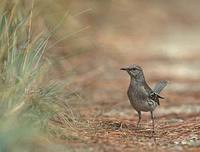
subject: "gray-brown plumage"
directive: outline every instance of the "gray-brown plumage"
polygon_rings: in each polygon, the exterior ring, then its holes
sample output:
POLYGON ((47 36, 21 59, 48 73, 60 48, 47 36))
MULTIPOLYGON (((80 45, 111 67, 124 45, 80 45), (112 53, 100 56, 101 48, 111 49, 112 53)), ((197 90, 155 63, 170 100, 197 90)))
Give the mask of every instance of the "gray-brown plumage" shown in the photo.
POLYGON ((153 112, 160 103, 159 104, 159 99, 165 99, 158 94, 164 89, 164 88, 167 84, 167 81, 161 81, 157 83, 153 90, 149 87, 145 80, 145 79, 142 68, 140 66, 133 64, 128 67, 124 68, 121 68, 121 70, 123 70, 127 71, 130 76, 130 84, 127 92, 130 102, 133 107, 138 113, 139 118, 137 124, 137 128, 138 128, 141 118, 141 112, 150 112, 151 114, 152 123, 153 127, 153 132, 154 130, 154 117, 153 112))

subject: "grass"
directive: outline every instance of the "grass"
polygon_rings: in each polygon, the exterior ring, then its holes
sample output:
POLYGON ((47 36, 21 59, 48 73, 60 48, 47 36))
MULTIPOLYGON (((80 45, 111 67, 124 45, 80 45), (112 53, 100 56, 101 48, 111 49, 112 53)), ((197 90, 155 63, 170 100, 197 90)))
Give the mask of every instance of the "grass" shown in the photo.
MULTIPOLYGON (((8 1, 4 0, 0 2, 0 152, 8 151, 10 152, 33 151, 55 151, 51 149, 59 150, 56 147, 65 151, 70 151, 70 146, 65 144, 57 144, 53 139, 61 140, 67 142, 82 141, 81 137, 77 134, 83 130, 85 126, 88 130, 89 124, 83 120, 79 120, 78 114, 74 115, 72 110, 68 103, 71 99, 73 102, 79 100, 80 97, 65 85, 70 85, 72 78, 68 76, 72 74, 74 70, 70 69, 65 82, 57 81, 51 74, 55 67, 60 64, 60 60, 65 60, 85 52, 84 50, 76 49, 65 54, 62 57, 57 54, 58 59, 55 58, 55 54, 52 53, 58 43, 62 42, 66 39, 74 36, 88 28, 88 26, 82 28, 78 24, 74 30, 69 30, 69 32, 63 36, 63 32, 56 32, 63 26, 67 26, 66 17, 70 16, 70 20, 74 20, 72 18, 62 5, 58 5, 54 1, 56 12, 60 7, 64 8, 58 13, 65 14, 62 19, 52 12, 54 17, 47 18, 49 14, 48 9, 42 5, 50 3, 47 1, 32 1, 32 3, 26 3, 26 1, 20 0, 14 0, 8 1)), ((60 0, 61 3, 67 4, 66 1, 60 0)), ((50 10, 54 10, 54 5, 52 5, 50 10)))
POLYGON ((49 129, 49 120, 58 113, 62 111, 61 105, 64 101, 63 96, 64 86, 60 84, 55 80, 48 79, 49 70, 51 67, 51 61, 44 55, 46 50, 51 33, 46 32, 42 32, 38 34, 33 33, 32 22, 33 10, 31 9, 26 13, 17 9, 18 5, 13 3, 9 9, 5 8, 1 8, 0 23, 0 100, 0 151, 18 152, 25 151, 37 150, 33 147, 35 143, 34 141, 41 138, 49 129))

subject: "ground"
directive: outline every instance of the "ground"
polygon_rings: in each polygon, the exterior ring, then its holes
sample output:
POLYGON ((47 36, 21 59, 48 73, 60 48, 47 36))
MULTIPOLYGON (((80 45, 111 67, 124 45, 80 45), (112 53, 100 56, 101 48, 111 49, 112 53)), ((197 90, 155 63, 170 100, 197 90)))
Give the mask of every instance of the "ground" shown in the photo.
MULTIPOLYGON (((88 72, 80 73, 76 80, 71 86, 81 92, 82 100, 78 103, 72 103, 73 111, 80 117, 83 122, 87 122, 85 126, 73 135, 73 140, 67 141, 75 150, 78 146, 81 150, 85 148, 90 151, 131 151, 135 150, 140 151, 161 151, 165 152, 170 151, 200 151, 200 118, 199 114, 200 110, 199 101, 200 97, 198 93, 199 91, 199 80, 197 76, 199 71, 190 72, 190 68, 194 68, 198 62, 198 52, 193 52, 193 56, 186 55, 180 59, 172 59, 168 57, 163 52, 148 52, 146 51, 144 56, 142 53, 137 53, 129 54, 130 58, 126 55, 126 60, 122 60, 116 56, 107 55, 104 53, 94 52, 95 54, 99 53, 99 58, 95 61, 104 60, 105 64, 95 65, 96 67, 88 72), (166 98, 161 101, 161 105, 155 110, 155 133, 152 135, 152 127, 149 113, 142 113, 142 120, 140 128, 136 130, 136 125, 138 117, 137 114, 130 104, 126 93, 129 83, 128 73, 118 70, 129 63, 137 63, 143 67, 147 82, 148 82, 152 88, 158 80, 164 79, 170 82, 161 94, 166 98), (191 75, 184 75, 185 72, 191 75)), ((91 65, 91 56, 84 54, 80 66, 84 66, 91 65)))
MULTIPOLYGON (((78 92, 81 101, 76 102, 74 100, 70 103, 75 115, 78 115, 81 121, 80 127, 72 133, 66 132, 66 137, 62 136, 61 141, 70 145, 73 149, 83 151, 123 151, 157 151, 161 152, 176 151, 200 151, 200 97, 199 93, 200 89, 200 61, 199 42, 197 42, 199 35, 199 21, 197 21, 198 15, 194 15, 194 10, 197 11, 195 3, 190 3, 192 7, 188 7, 187 3, 174 3, 135 1, 133 2, 128 0, 108 3, 99 2, 96 13, 92 15, 88 14, 84 23, 90 24, 91 28, 83 33, 84 46, 79 47, 89 50, 75 57, 69 59, 64 65, 65 68, 72 67, 75 75, 69 88, 78 92), (130 64, 137 64, 143 67, 147 83, 153 87, 158 80, 168 80, 168 85, 160 94, 166 98, 160 102, 160 106, 155 110, 155 133, 152 135, 152 129, 150 115, 149 113, 143 113, 142 118, 141 127, 136 130, 136 125, 138 117, 137 114, 130 104, 126 93, 129 83, 129 75, 119 69, 130 64), (66 138, 69 135, 74 138, 66 138), (88 47, 85 43, 89 44, 88 47)), ((80 37, 75 44, 78 45, 80 37)))

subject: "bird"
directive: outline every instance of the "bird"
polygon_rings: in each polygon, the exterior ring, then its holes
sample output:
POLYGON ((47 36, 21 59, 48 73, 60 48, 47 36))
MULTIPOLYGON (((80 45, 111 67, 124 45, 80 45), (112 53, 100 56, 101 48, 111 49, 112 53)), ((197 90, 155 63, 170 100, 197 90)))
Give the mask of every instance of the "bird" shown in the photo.
POLYGON ((129 87, 127 93, 129 100, 133 108, 137 111, 138 115, 138 119, 136 128, 138 129, 140 123, 142 112, 150 112, 151 116, 153 131, 154 132, 155 132, 154 129, 155 128, 154 123, 154 115, 153 113, 156 108, 160 105, 159 99, 163 99, 165 98, 159 95, 162 90, 166 87, 168 82, 166 80, 162 80, 157 83, 153 89, 151 89, 149 85, 147 83, 144 76, 143 70, 140 66, 135 64, 132 64, 128 66, 120 69, 125 71, 129 74, 130 78, 130 82, 129 87))

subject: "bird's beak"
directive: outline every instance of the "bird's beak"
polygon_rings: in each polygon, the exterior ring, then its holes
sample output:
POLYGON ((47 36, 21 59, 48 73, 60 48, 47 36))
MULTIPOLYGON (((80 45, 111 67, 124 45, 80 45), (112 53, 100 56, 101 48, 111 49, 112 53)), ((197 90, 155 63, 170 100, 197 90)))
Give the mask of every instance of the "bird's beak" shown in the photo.
POLYGON ((128 71, 127 70, 129 69, 125 68, 121 68, 120 70, 128 71))

